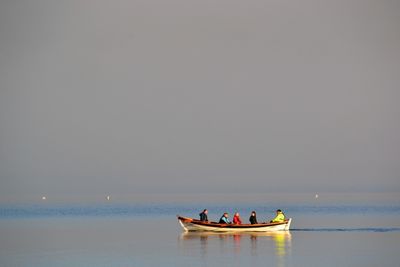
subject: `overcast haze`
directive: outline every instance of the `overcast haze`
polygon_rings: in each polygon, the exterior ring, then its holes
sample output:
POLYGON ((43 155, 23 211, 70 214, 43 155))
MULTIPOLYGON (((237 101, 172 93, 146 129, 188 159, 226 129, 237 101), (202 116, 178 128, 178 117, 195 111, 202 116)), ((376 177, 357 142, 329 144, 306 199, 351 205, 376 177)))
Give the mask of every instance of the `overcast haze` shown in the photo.
POLYGON ((386 192, 400 191, 400 1, 373 1, 361 0, 331 1, 213 1, 163 0, 124 1, 21 1, 3 0, 0 6, 0 194, 12 196, 35 194, 79 194, 157 192, 223 192, 227 193, 337 191, 386 192))

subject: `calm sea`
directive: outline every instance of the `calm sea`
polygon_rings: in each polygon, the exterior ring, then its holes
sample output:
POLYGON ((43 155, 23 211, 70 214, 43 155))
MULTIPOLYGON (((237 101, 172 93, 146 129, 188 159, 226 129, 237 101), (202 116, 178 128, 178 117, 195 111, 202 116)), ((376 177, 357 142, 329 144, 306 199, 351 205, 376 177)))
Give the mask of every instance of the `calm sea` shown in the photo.
POLYGON ((219 205, 208 203, 206 207, 198 204, 154 203, 125 204, 108 202, 87 204, 53 204, 49 203, 0 205, 0 266, 174 266, 364 266, 400 266, 400 203, 387 204, 360 203, 333 204, 289 203, 279 206, 247 202, 241 205, 232 205, 228 203, 219 205), (223 212, 227 211, 231 214, 235 211, 239 211, 246 222, 252 209, 256 210, 260 221, 269 220, 277 207, 283 209, 287 217, 293 218, 292 230, 288 232, 260 234, 220 234, 184 233, 176 220, 176 214, 194 217, 204 208, 208 208, 210 219, 217 220, 223 212))

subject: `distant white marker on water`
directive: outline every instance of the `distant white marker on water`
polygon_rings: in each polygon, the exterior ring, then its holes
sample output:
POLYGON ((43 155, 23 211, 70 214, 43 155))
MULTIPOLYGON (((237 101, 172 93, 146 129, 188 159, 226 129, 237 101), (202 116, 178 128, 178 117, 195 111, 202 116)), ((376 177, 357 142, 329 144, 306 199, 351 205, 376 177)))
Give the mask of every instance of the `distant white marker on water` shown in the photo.
POLYGON ((47 200, 47 197, 46 196, 42 196, 42 200, 47 200))
POLYGON ((107 195, 106 198, 107 201, 110 201, 111 200, 111 196, 109 195, 107 195))
POLYGON ((318 199, 319 195, 317 193, 315 196, 315 199, 318 199))

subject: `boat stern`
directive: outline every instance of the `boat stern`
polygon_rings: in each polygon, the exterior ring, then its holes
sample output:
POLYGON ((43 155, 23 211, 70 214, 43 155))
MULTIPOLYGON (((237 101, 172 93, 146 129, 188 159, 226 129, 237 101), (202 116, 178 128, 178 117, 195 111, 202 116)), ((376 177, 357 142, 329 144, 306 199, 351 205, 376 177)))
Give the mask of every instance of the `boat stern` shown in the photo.
POLYGON ((288 231, 290 228, 291 223, 292 219, 293 218, 289 218, 289 219, 286 225, 284 230, 288 231))

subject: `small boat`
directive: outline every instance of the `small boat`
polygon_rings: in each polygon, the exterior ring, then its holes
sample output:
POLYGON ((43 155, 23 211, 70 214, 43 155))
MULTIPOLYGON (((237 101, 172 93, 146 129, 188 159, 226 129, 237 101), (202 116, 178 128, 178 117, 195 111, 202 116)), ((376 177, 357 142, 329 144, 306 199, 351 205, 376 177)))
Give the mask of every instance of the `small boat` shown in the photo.
POLYGON ((223 232, 260 232, 283 231, 288 231, 290 227, 291 222, 291 218, 282 222, 267 223, 251 224, 222 224, 215 222, 206 222, 191 218, 181 216, 177 215, 178 221, 185 231, 200 231, 223 232))

